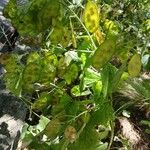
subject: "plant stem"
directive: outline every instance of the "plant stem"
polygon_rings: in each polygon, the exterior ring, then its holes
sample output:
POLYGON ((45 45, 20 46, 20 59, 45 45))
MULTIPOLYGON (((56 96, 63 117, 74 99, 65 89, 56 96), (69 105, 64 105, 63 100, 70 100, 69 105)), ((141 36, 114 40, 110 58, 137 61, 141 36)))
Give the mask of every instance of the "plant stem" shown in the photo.
POLYGON ((77 18, 77 19, 83 27, 84 29, 87 33, 89 37, 94 48, 96 51, 97 48, 95 44, 93 39, 92 38, 92 37, 87 29, 81 20, 75 12, 67 6, 68 9, 73 13, 75 18, 77 18))
POLYGON ((111 146, 113 142, 114 136, 114 125, 115 127, 114 122, 111 122, 111 134, 110 141, 108 147, 108 149, 106 150, 110 150, 111 146))

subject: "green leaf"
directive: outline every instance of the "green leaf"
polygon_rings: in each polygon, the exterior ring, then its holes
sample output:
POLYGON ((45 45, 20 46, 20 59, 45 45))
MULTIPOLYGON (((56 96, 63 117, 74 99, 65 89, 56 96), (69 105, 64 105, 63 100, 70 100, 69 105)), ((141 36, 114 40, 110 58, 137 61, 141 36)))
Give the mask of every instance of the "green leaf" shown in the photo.
POLYGON ((104 100, 100 100, 99 98, 100 102, 98 103, 102 103, 101 102, 103 103, 98 106, 98 110, 97 110, 91 114, 91 118, 90 123, 93 125, 100 124, 106 126, 114 119, 113 112, 113 108, 111 104, 110 100, 106 99, 104 100))
POLYGON ((33 141, 29 144, 28 148, 34 150, 32 149, 36 150, 34 149, 39 150, 45 150, 49 149, 49 145, 45 142, 40 143, 38 139, 37 138, 33 138, 33 141))
POLYGON ((20 67, 20 70, 17 70, 17 68, 14 72, 10 73, 8 72, 4 75, 4 79, 6 84, 6 88, 10 90, 14 95, 15 93, 15 95, 20 97, 21 96, 22 86, 22 70, 20 67))
POLYGON ((46 107, 48 103, 49 97, 48 93, 44 92, 45 93, 41 93, 38 99, 36 100, 35 101, 32 105, 32 109, 35 110, 41 110, 46 107))
POLYGON ((117 90, 118 86, 121 81, 121 78, 123 78, 123 72, 124 74, 124 80, 126 78, 129 76, 126 77, 126 74, 124 72, 126 68, 126 63, 123 63, 125 64, 121 64, 123 65, 118 69, 114 75, 113 79, 112 80, 111 85, 112 85, 110 90, 113 92, 116 90, 117 90))
POLYGON ((68 85, 69 84, 75 80, 77 78, 78 74, 78 68, 76 64, 74 63, 70 65, 69 66, 66 71, 64 75, 63 76, 63 77, 66 81, 68 85))
POLYGON ((85 88, 86 87, 94 85, 92 84, 94 83, 101 80, 101 78, 100 74, 93 70, 89 68, 87 68, 85 72, 84 81, 85 88))
POLYGON ((7 89, 8 89, 14 94, 17 96, 21 96, 22 86, 22 75, 23 69, 21 65, 17 63, 19 62, 19 60, 16 55, 12 54, 13 55, 7 56, 9 57, 5 59, 4 64, 5 64, 4 66, 7 72, 4 74, 4 78, 6 85, 7 89))
POLYGON ((16 0, 10 0, 6 6, 5 5, 4 11, 4 15, 7 17, 13 18, 14 17, 17 15, 17 4, 16 0))
POLYGON ((89 90, 88 89, 81 92, 80 89, 79 85, 75 86, 71 89, 71 91, 72 95, 75 96, 85 96, 91 94, 91 91, 89 90))
MULTIPOLYGON (((107 64, 103 69, 101 73, 102 79, 102 86, 103 84, 102 89, 103 97, 105 98, 109 95, 111 95, 113 88, 112 90, 113 84, 112 86, 113 82, 117 82, 113 80, 117 80, 115 78, 117 70, 115 67, 110 64, 107 64)), ((119 74, 117 75, 120 75, 120 71, 119 74)))
POLYGON ((94 85, 93 83, 92 91, 93 89, 94 99, 95 100, 96 100, 100 97, 102 90, 102 81, 97 81, 97 83, 96 81, 94 85))
POLYGON ((91 150, 96 150, 96 149, 99 145, 99 137, 98 132, 95 131, 97 130, 89 126, 86 126, 82 132, 81 133, 79 137, 73 144, 69 144, 68 146, 68 150, 88 150, 86 149, 91 150))

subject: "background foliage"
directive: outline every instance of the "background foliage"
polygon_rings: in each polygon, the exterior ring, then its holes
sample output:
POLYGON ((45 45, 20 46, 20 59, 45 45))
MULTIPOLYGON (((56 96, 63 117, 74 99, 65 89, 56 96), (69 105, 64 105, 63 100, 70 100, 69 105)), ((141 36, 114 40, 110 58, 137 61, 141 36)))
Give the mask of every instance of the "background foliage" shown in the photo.
MULTIPOLYGON (((65 150, 66 148, 69 150, 100 150, 109 149, 112 143, 112 139, 114 131, 114 122, 117 117, 116 109, 113 103, 113 94, 130 83, 134 89, 143 96, 142 100, 146 98, 147 107, 149 108, 150 100, 149 92, 150 88, 149 82, 143 82, 139 83, 135 82, 143 73, 150 70, 150 45, 149 41, 150 21, 150 3, 146 0, 126 0, 122 1, 102 0, 96 1, 74 0, 70 1, 66 0, 32 0, 24 1, 10 0, 4 11, 4 15, 11 20, 12 23, 19 33, 20 37, 20 42, 25 44, 35 49, 40 47, 40 51, 31 51, 20 55, 15 53, 11 54, 3 54, 0 59, 6 70, 4 78, 7 88, 15 95, 21 98, 30 109, 30 116, 28 122, 31 125, 28 130, 25 125, 22 137, 24 142, 25 140, 30 149, 44 149, 65 150), (40 117, 39 123, 35 125, 37 121, 40 117), (142 88, 139 84, 143 84, 142 88)), ((149 125, 149 121, 143 121, 143 124, 149 125)))

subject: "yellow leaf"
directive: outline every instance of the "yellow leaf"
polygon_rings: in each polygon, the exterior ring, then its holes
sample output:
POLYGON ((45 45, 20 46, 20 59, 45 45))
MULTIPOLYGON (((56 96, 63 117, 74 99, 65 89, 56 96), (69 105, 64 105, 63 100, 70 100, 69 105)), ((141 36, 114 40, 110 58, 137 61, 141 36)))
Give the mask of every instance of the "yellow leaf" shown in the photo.
POLYGON ((96 4, 94 2, 90 1, 88 1, 85 7, 83 15, 83 20, 87 29, 91 32, 93 33, 94 32, 98 29, 99 25, 99 19, 100 21, 98 9, 96 4))
POLYGON ((37 61, 40 59, 40 55, 36 52, 31 52, 27 59, 27 64, 37 61))
POLYGON ((119 31, 119 29, 116 23, 113 21, 106 19, 104 23, 104 30, 105 30, 108 37, 113 36, 114 36, 118 35, 119 31))
POLYGON ((128 67, 128 71, 130 75, 130 76, 135 77, 139 75, 141 70, 141 59, 139 54, 135 54, 135 56, 134 54, 129 62, 128 67))

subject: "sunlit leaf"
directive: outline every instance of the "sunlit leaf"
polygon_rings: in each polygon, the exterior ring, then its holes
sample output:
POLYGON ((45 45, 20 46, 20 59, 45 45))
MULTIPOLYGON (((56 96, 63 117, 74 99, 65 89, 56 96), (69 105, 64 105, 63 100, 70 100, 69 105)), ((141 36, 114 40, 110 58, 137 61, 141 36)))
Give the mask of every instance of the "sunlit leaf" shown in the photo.
POLYGON ((46 93, 42 93, 39 97, 32 105, 32 109, 35 110, 41 110, 45 107, 47 106, 48 102, 48 94, 46 93))
POLYGON ((106 34, 107 37, 111 37, 116 36, 119 32, 119 30, 117 26, 113 21, 106 19, 104 23, 104 27, 106 34))
POLYGON ((94 85, 93 83, 93 87, 92 87, 94 95, 94 97, 95 101, 98 97, 99 98, 100 95, 102 90, 102 81, 97 81, 97 83, 96 81, 94 85))
POLYGON ((81 92, 80 89, 81 88, 77 85, 78 86, 74 86, 71 90, 71 93, 75 96, 85 96, 91 94, 91 91, 87 89, 87 90, 81 92))
POLYGON ((31 52, 28 57, 27 60, 27 64, 31 63, 37 61, 35 62, 39 61, 40 57, 40 55, 36 52, 31 52))
POLYGON ((78 74, 78 68, 76 64, 71 64, 66 71, 66 73, 65 73, 63 78, 65 79, 68 84, 69 84, 77 78, 78 74))

